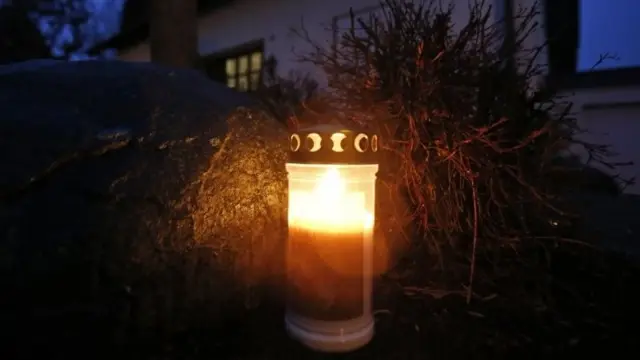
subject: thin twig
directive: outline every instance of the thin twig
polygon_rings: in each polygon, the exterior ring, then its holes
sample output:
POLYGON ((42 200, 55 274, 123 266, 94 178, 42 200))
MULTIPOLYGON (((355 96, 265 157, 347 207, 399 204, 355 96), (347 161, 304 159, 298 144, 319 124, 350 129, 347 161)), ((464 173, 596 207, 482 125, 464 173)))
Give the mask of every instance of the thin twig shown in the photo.
POLYGON ((466 300, 467 304, 470 303, 473 290, 473 282, 475 275, 476 258, 477 254, 478 230, 478 224, 479 220, 478 213, 478 202, 477 187, 475 181, 473 177, 471 182, 473 195, 473 244, 472 249, 471 264, 469 274, 469 285, 467 289, 466 300))

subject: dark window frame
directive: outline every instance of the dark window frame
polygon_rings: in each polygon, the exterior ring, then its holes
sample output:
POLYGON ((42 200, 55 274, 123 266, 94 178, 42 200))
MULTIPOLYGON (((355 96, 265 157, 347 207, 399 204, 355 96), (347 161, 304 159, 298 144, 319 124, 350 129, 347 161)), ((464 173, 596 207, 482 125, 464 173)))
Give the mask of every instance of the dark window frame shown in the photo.
POLYGON ((259 39, 248 42, 203 56, 201 60, 203 66, 209 77, 216 81, 222 82, 227 86, 230 79, 226 72, 226 61, 230 59, 235 59, 235 68, 239 69, 239 59, 243 56, 248 56, 247 73, 235 72, 235 88, 238 89, 237 85, 241 76, 247 76, 247 89, 239 91, 251 92, 256 91, 263 86, 265 63, 265 43, 264 39, 259 39), (258 52, 262 54, 260 68, 259 70, 252 69, 251 55, 258 52), (258 73, 257 86, 252 87, 253 83, 251 74, 258 73))
POLYGON ((564 89, 636 86, 640 85, 640 66, 624 67, 609 69, 596 69, 585 71, 576 71, 580 38, 580 0, 543 0, 543 10, 545 38, 548 43, 549 65, 549 72, 547 76, 547 83, 555 88, 564 89))

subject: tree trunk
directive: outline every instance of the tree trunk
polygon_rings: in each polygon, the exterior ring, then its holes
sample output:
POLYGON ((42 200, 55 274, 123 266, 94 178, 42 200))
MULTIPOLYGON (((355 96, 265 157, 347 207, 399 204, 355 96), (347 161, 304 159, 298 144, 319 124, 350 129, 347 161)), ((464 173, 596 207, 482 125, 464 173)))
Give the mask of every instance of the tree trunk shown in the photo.
POLYGON ((165 65, 186 68, 195 68, 198 62, 197 19, 197 0, 151 0, 150 5, 150 47, 151 61, 165 65))

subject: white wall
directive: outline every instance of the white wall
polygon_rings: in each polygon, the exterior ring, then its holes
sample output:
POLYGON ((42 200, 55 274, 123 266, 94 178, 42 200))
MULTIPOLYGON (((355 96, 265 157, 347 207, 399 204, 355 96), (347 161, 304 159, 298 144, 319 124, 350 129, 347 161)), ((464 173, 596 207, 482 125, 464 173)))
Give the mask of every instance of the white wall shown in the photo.
MULTIPOLYGON (((640 182, 640 86, 629 87, 586 89, 582 89, 567 93, 574 104, 579 126, 588 132, 581 135, 581 139, 594 143, 611 145, 612 149, 617 155, 609 160, 616 162, 634 162, 631 166, 618 167, 617 173, 626 178, 635 178, 640 182)), ((626 189, 626 193, 640 194, 640 183, 626 189)), ((610 169, 601 168, 606 171, 610 169)))

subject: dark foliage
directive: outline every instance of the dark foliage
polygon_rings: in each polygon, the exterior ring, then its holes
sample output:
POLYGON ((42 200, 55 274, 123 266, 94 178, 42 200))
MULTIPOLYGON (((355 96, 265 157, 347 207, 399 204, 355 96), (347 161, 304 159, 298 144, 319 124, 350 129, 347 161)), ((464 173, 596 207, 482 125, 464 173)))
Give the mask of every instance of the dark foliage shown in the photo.
MULTIPOLYGON (((329 49, 316 45, 313 53, 303 59, 322 67, 329 77, 331 105, 345 115, 345 120, 372 126, 382 132, 386 153, 380 176, 384 186, 397 198, 406 197, 411 204, 412 213, 405 217, 404 224, 416 224, 413 255, 438 260, 427 261, 451 272, 450 260, 464 258, 468 260, 469 283, 473 283, 475 264, 479 258, 496 260, 496 254, 508 247, 516 251, 537 246, 539 238, 560 238, 563 226, 570 228, 575 217, 568 194, 575 191, 575 183, 557 179, 580 178, 583 169, 561 161, 564 155, 577 151, 585 152, 591 161, 613 168, 607 159, 611 153, 607 146, 582 142, 577 136, 580 130, 571 112, 571 104, 549 89, 538 86, 537 81, 543 72, 538 56, 543 47, 528 40, 530 35, 537 27, 535 9, 525 9, 516 14, 511 31, 502 31, 505 24, 493 21, 489 4, 483 0, 470 4, 468 22, 454 25, 454 13, 467 9, 442 8, 435 1, 416 3, 389 0, 382 2, 382 11, 367 18, 352 16, 351 24, 335 47, 329 49)), ((472 296, 468 286, 467 301, 472 296)))
POLYGON ((308 74, 292 72, 286 77, 279 76, 277 73, 277 60, 272 56, 265 62, 265 66, 263 86, 258 95, 265 107, 274 118, 285 122, 290 129, 297 127, 298 118, 309 109, 310 104, 312 104, 318 92, 318 83, 308 74))
POLYGON ((51 51, 52 46, 57 46, 62 55, 56 54, 56 58, 66 59, 72 54, 82 50, 87 38, 87 26, 90 14, 86 1, 72 0, 22 0, 11 2, 0 10, 0 27, 1 45, 3 49, 1 57, 5 63, 22 61, 33 59, 54 57, 51 51), (36 20, 46 22, 50 27, 42 34, 38 28, 36 20), (70 37, 64 32, 70 31, 70 37))
POLYGON ((50 58, 51 54, 44 38, 37 28, 34 22, 29 19, 28 12, 19 7, 7 6, 0 9, 0 64, 3 64, 22 61, 35 58, 50 58))

